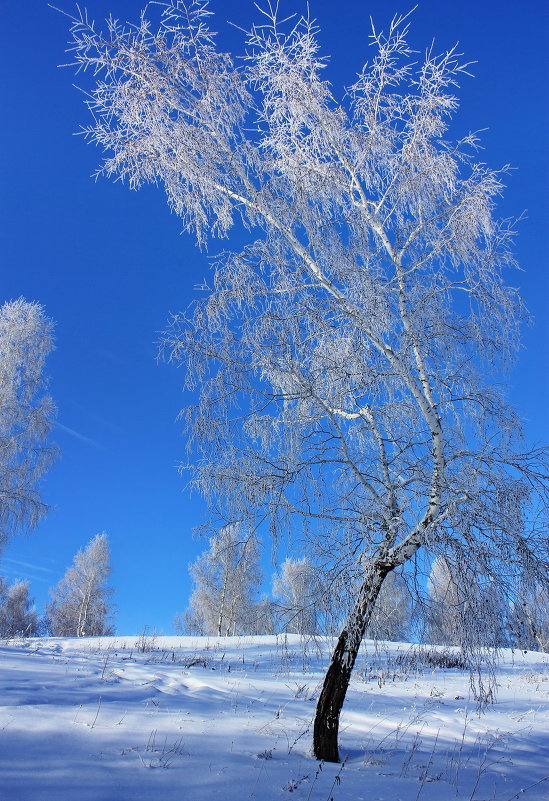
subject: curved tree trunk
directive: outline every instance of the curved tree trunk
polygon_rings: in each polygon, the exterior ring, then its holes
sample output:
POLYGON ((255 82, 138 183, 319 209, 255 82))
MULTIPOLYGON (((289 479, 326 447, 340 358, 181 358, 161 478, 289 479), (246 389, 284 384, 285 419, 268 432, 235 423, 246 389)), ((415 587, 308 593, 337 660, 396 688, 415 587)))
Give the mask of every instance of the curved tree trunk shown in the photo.
POLYGON ((314 724, 313 745, 315 758, 328 762, 339 762, 338 735, 340 714, 345 698, 351 675, 365 630, 369 622, 384 579, 393 568, 384 564, 374 566, 365 576, 356 602, 345 627, 340 634, 328 669, 317 705, 314 724))

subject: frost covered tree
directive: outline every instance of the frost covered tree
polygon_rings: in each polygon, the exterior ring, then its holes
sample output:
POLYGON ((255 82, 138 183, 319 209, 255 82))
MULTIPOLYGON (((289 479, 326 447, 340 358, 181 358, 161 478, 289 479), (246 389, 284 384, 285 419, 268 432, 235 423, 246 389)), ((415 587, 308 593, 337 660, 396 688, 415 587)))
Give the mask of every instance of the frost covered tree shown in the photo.
POLYGON ((21 637, 34 636, 38 633, 39 622, 33 600, 29 596, 29 582, 20 580, 9 585, 7 581, 0 577, 0 637, 21 637))
POLYGON ((95 536, 84 549, 76 554, 73 565, 68 568, 64 576, 51 592, 51 600, 46 610, 50 634, 56 636, 79 637, 113 634, 112 615, 113 607, 111 601, 113 590, 106 585, 111 572, 108 538, 105 532, 95 536))
POLYGON ((273 580, 273 595, 276 601, 278 616, 284 631, 305 635, 313 635, 318 633, 323 595, 323 590, 318 570, 306 556, 299 559, 286 558, 273 580))
POLYGON ((429 597, 423 606, 425 629, 425 639, 431 643, 466 647, 469 640, 475 639, 479 646, 494 647, 506 645, 506 625, 508 606, 502 592, 502 587, 497 585, 491 576, 477 575, 468 564, 457 564, 444 557, 438 556, 433 563, 427 583, 429 597))
MULTIPOLYGON (((519 420, 500 393, 501 371, 513 360, 524 314, 519 294, 505 282, 512 265, 512 225, 493 216, 504 175, 476 159, 477 136, 449 141, 448 125, 458 106, 454 91, 466 68, 455 49, 439 55, 432 48, 419 60, 406 43, 407 20, 397 17, 385 33, 373 29, 371 57, 344 96, 337 99, 324 79, 315 25, 308 19, 280 22, 271 4, 247 37, 245 58, 240 63, 216 47, 205 0, 167 0, 159 9, 158 25, 143 15, 135 27, 111 20, 104 34, 84 17, 74 20, 72 50, 76 65, 100 77, 87 91, 93 118, 87 136, 106 151, 102 172, 137 187, 148 182, 164 186, 170 206, 203 244, 212 235, 226 236, 237 220, 250 235, 242 251, 220 256, 210 289, 185 313, 176 317, 166 343, 174 360, 186 365, 188 386, 199 399, 186 411, 195 482, 223 520, 240 520, 252 531, 268 520, 271 532, 292 532, 306 540, 328 577, 346 570, 360 573, 354 603, 340 634, 318 700, 313 739, 316 758, 337 762, 339 717, 361 641, 386 577, 410 561, 417 573, 435 557, 445 556, 489 580, 509 582, 524 563, 532 574, 547 574, 547 538, 525 532, 525 511, 532 492, 547 500, 547 452, 521 446, 519 420)), ((478 647, 475 632, 466 646, 478 647)))
POLYGON ((252 607, 250 634, 265 635, 272 635, 276 633, 277 612, 276 605, 270 598, 263 597, 252 607))
POLYGON ((186 627, 191 632, 221 636, 225 636, 250 633, 255 628, 256 606, 255 597, 261 582, 261 571, 259 563, 259 544, 255 537, 246 533, 240 524, 231 524, 224 527, 210 538, 208 547, 189 568, 194 584, 194 588, 190 598, 190 610, 186 617, 186 627))
MULTIPOLYGON (((460 597, 457 581, 453 577, 449 564, 444 557, 439 557, 434 561, 428 580, 429 601, 426 613, 427 632, 426 637, 429 643, 451 645, 458 645, 461 639, 460 634, 464 618, 462 607, 464 601, 460 597)), ((465 592, 464 598, 468 596, 465 592)))
POLYGON ((51 398, 47 396, 44 369, 45 360, 53 347, 52 333, 53 325, 40 305, 20 299, 2 304, 0 308, 0 552, 12 534, 35 527, 48 509, 37 488, 38 483, 54 459, 55 449, 46 444, 52 426, 55 410, 51 398))

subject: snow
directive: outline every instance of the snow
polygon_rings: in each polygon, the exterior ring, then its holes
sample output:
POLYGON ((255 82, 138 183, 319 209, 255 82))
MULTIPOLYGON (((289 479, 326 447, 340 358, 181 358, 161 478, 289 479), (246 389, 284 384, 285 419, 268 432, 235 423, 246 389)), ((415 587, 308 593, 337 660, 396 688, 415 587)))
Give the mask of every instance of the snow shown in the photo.
POLYGON ((364 643, 342 715, 340 737, 343 765, 320 764, 311 757, 311 722, 331 643, 303 642, 296 634, 241 638, 158 637, 53 638, 10 641, 0 645, 0 801, 242 801, 248 799, 303 801, 444 801, 455 798, 470 801, 542 801, 549 793, 549 740, 549 654, 504 651, 497 670, 498 699, 480 715, 470 692, 468 674, 464 670, 435 667, 424 659, 402 660, 415 646, 391 643, 364 643))

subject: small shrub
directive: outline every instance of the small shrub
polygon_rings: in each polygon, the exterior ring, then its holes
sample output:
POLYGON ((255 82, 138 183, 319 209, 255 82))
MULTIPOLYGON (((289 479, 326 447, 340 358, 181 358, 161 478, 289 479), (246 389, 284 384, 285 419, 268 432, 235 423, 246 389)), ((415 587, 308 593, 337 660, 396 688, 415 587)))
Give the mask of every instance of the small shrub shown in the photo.
POLYGON ((420 672, 426 668, 435 668, 467 670, 468 666, 466 659, 463 654, 458 651, 447 648, 443 649, 429 648, 419 648, 412 649, 406 653, 399 654, 395 659, 396 664, 407 670, 414 670, 420 672))
POLYGON ((141 634, 140 634, 135 643, 135 647, 139 653, 150 653, 155 650, 157 637, 156 632, 149 633, 146 625, 141 634))

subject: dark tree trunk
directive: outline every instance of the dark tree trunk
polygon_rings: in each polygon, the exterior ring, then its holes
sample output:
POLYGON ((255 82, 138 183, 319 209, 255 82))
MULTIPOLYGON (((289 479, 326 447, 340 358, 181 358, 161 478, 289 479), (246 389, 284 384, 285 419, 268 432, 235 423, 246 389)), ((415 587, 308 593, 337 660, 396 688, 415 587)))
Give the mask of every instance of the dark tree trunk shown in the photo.
POLYGON ((345 626, 340 635, 331 660, 317 705, 314 724, 313 745, 315 758, 328 762, 339 762, 338 735, 340 713, 344 702, 351 675, 365 630, 371 618, 373 609, 384 579, 392 568, 384 564, 374 566, 365 577, 354 608, 345 626))

